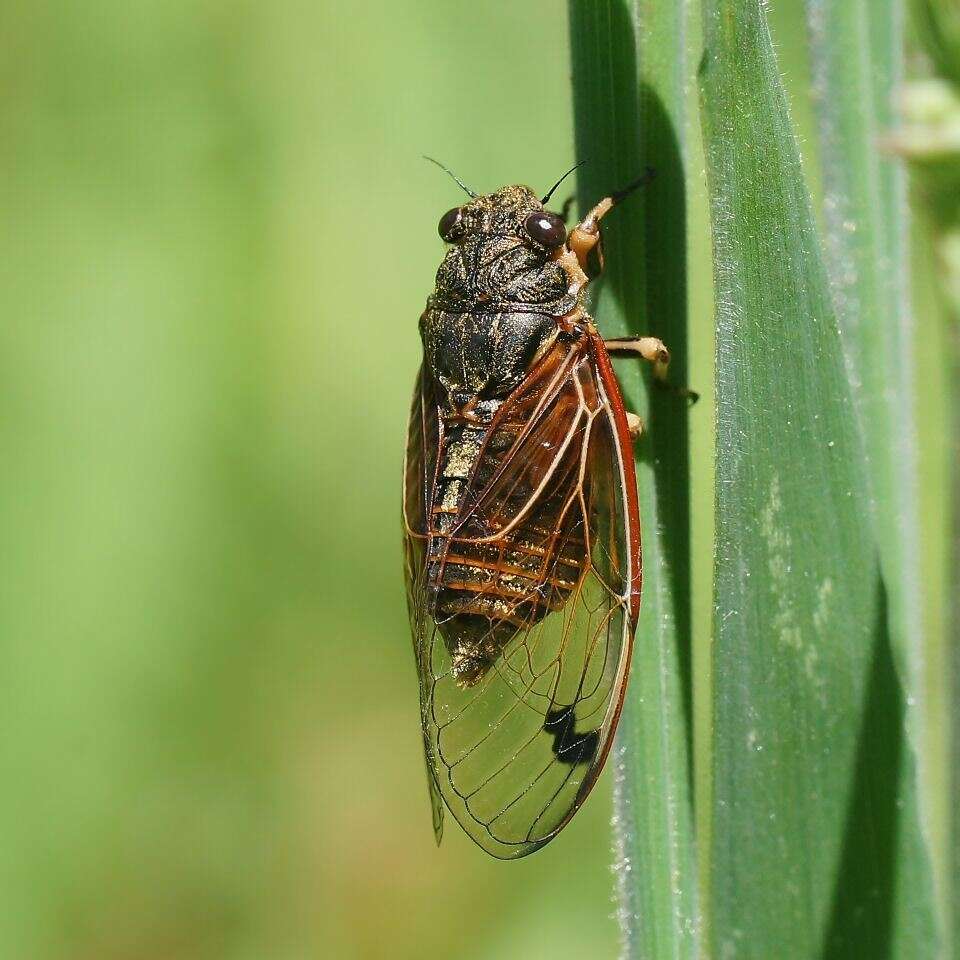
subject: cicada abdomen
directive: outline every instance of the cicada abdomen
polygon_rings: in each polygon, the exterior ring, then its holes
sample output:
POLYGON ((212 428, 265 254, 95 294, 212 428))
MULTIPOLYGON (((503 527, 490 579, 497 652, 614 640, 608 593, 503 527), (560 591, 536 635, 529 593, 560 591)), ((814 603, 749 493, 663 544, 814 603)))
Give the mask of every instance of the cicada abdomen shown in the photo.
POLYGON ((460 422, 448 428, 441 453, 428 553, 428 610, 435 619, 449 651, 454 678, 465 687, 477 682, 519 632, 528 630, 552 611, 560 611, 584 572, 586 527, 579 500, 590 503, 589 476, 579 478, 579 463, 570 448, 571 432, 581 427, 575 399, 561 392, 547 405, 535 429, 531 429, 530 405, 566 358, 561 347, 489 425, 460 422), (567 425, 565 436, 554 435, 558 424, 567 425))

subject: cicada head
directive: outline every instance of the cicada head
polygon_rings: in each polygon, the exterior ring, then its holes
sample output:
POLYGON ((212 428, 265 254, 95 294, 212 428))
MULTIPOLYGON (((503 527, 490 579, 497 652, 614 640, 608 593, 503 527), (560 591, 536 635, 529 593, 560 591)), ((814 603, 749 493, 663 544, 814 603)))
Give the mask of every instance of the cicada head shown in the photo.
POLYGON ((545 210, 541 201, 530 187, 522 185, 508 185, 491 194, 475 197, 462 206, 453 208, 442 216, 438 228, 442 239, 449 243, 459 244, 468 239, 480 236, 509 237, 545 253, 552 251, 563 244, 567 235, 563 220, 559 215, 545 210))
POLYGON ((568 310, 566 277, 554 257, 567 241, 567 231, 562 217, 545 209, 533 189, 522 185, 509 185, 490 194, 478 196, 446 212, 439 221, 438 230, 442 239, 451 245, 437 273, 434 303, 439 307, 482 310, 507 309, 516 304, 535 306, 551 313, 558 307, 568 310))

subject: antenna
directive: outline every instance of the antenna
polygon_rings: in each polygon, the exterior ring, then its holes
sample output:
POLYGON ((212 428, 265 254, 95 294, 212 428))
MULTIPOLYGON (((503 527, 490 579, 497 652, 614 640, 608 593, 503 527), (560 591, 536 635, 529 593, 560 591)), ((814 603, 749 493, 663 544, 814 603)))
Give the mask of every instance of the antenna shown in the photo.
POLYGON ((580 166, 587 162, 585 159, 577 163, 572 167, 560 178, 540 201, 542 204, 546 204, 559 186, 570 174, 580 166))
POLYGON ((450 176, 471 198, 476 198, 477 194, 467 186, 460 178, 444 165, 435 159, 429 156, 423 155, 423 159, 427 160, 438 166, 450 176))

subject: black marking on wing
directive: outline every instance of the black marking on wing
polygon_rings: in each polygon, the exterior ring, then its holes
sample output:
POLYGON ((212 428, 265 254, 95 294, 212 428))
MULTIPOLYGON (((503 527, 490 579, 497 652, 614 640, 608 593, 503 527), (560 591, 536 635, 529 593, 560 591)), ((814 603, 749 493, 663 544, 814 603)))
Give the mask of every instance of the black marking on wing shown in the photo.
POLYGON ((592 761, 599 747, 600 735, 598 730, 587 731, 579 734, 575 731, 576 718, 574 706, 567 706, 547 712, 542 730, 553 736, 552 752, 560 762, 573 766, 592 761))

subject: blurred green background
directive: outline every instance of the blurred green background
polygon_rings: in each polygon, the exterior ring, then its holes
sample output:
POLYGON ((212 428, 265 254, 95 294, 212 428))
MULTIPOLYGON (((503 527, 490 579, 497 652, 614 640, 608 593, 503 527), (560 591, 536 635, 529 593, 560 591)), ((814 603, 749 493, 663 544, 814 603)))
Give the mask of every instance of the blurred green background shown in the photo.
MULTIPOLYGON (((452 825, 439 852, 431 834, 400 562, 399 476, 409 395, 420 352, 416 323, 442 250, 435 221, 460 198, 457 188, 419 155, 437 155, 479 191, 519 180, 546 189, 573 161, 565 6, 554 2, 240 3, 140 0, 82 5, 53 0, 5 8, 0 103, 0 271, 4 320, 0 327, 0 506, 1 768, 0 956, 15 958, 484 958, 612 958, 617 941, 610 870, 609 773, 561 839, 528 860, 505 864, 488 859, 452 825)), ((693 420, 699 659, 708 645, 711 475, 709 250, 703 211, 693 208, 692 383, 708 395, 693 420)), ((789 25, 781 52, 787 71, 802 42, 799 2, 780 0, 771 12, 789 25)))

